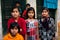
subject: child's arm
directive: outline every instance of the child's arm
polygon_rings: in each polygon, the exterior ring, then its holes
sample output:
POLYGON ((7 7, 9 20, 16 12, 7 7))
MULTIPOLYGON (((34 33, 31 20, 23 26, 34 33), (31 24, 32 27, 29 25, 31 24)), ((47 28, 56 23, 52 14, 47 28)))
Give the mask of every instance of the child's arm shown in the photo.
POLYGON ((26 33, 26 23, 24 19, 22 19, 22 25, 21 23, 22 27, 22 33, 21 31, 22 35, 26 36, 25 35, 26 33))
POLYGON ((52 23, 51 31, 53 31, 53 40, 57 39, 56 38, 55 33, 56 35, 56 28, 55 23, 53 18, 51 18, 51 25, 52 23))
POLYGON ((39 40, 39 31, 37 26, 37 40, 39 40))
POLYGON ((27 40, 27 34, 25 34, 25 40, 27 40))
POLYGON ((37 30, 37 40, 39 40, 39 33, 38 26, 38 22, 36 22, 37 30))

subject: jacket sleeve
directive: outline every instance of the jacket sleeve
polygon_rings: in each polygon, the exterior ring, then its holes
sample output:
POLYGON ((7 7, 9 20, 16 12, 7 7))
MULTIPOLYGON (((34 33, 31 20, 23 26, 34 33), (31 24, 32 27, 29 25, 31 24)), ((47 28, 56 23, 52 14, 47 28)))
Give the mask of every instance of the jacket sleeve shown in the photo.
POLYGON ((26 33, 26 23, 24 19, 22 21, 22 34, 25 35, 26 33))
POLYGON ((51 18, 51 26, 52 24, 51 28, 53 36, 54 37, 55 37, 56 29, 55 22, 53 18, 51 18))
POLYGON ((7 24, 8 30, 10 25, 10 20, 8 20, 7 24))

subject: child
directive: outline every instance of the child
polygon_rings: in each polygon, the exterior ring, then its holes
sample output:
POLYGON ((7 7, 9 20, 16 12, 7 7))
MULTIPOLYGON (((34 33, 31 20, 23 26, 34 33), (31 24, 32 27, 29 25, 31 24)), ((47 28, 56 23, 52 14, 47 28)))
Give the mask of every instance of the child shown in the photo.
POLYGON ((28 8, 27 13, 27 17, 26 21, 27 25, 27 40, 38 40, 38 22, 35 18, 35 11, 33 7, 29 7, 31 8, 28 8))
POLYGON ((9 30, 9 28, 11 23, 13 22, 17 22, 19 25, 21 29, 19 30, 21 30, 20 33, 21 34, 25 37, 26 31, 26 24, 24 19, 20 17, 20 13, 18 7, 13 7, 12 10, 11 14, 12 16, 8 21, 8 25, 7 23, 8 27, 9 30))
POLYGON ((55 40, 55 28, 54 19, 49 16, 49 12, 48 8, 43 8, 42 11, 42 15, 40 19, 39 18, 40 26, 40 32, 39 30, 40 35, 40 39, 43 40, 53 40, 54 39, 55 40))
POLYGON ((22 16, 22 10, 20 2, 16 1, 15 6, 19 8, 19 11, 22 16))
POLYGON ((17 22, 14 22, 10 24, 9 33, 8 34, 4 36, 3 40, 24 40, 23 36, 19 34, 20 30, 20 28, 17 22))
POLYGON ((26 13, 28 8, 30 8, 30 4, 26 4, 26 8, 23 13, 22 16, 25 20, 26 18, 26 13))

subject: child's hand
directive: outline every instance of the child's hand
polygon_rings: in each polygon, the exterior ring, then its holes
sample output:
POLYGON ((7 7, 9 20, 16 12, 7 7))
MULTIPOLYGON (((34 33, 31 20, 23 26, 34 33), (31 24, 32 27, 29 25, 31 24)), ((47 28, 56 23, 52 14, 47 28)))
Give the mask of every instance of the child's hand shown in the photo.
POLYGON ((19 30, 22 31, 22 29, 19 30))
POLYGON ((37 26, 38 26, 38 22, 34 22, 34 25, 37 26))

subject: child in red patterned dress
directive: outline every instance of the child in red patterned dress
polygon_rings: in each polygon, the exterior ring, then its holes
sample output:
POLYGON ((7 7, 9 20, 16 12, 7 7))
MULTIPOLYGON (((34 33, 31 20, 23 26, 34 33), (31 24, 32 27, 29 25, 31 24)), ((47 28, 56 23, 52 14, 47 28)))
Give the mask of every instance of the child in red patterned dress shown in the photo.
POLYGON ((26 17, 27 16, 26 22, 27 24, 27 40, 38 40, 39 36, 38 38, 38 21, 39 20, 35 19, 35 11, 33 7, 29 7, 31 8, 28 8, 27 13, 26 17))

